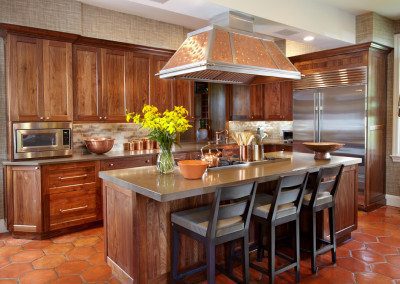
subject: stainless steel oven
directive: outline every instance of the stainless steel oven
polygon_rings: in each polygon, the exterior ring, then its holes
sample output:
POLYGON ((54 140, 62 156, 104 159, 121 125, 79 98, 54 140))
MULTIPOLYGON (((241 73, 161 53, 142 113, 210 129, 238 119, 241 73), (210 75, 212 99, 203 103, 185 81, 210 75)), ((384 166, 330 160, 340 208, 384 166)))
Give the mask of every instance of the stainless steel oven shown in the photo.
POLYGON ((25 159, 42 158, 49 157, 68 156, 72 155, 72 123, 68 122, 31 122, 27 123, 13 123, 13 136, 14 160, 25 159))

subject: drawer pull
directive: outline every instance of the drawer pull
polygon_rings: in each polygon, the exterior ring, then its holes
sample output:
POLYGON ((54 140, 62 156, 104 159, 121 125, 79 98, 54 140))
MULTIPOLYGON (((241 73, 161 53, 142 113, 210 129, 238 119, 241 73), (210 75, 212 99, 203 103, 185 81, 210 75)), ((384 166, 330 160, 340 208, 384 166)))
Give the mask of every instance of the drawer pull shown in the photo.
POLYGON ((112 163, 110 163, 109 166, 112 167, 115 165, 112 163))
POLYGON ((85 178, 89 175, 85 174, 82 174, 84 175, 80 175, 65 177, 59 177, 58 179, 61 181, 71 179, 81 178, 85 178))
POLYGON ((59 209, 60 213, 64 213, 80 210, 85 209, 89 206, 87 205, 83 206, 67 209, 59 209))
POLYGON ((145 163, 150 163, 150 160, 146 160, 145 163))

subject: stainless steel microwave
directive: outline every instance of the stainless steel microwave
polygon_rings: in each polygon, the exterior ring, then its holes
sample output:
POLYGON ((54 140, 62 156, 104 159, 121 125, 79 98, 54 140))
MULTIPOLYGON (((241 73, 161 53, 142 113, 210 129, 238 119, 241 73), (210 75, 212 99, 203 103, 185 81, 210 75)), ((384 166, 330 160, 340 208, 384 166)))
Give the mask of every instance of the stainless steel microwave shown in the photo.
POLYGON ((14 160, 25 159, 42 158, 51 157, 68 156, 72 155, 72 123, 68 122, 30 122, 26 123, 13 123, 13 138, 14 160))

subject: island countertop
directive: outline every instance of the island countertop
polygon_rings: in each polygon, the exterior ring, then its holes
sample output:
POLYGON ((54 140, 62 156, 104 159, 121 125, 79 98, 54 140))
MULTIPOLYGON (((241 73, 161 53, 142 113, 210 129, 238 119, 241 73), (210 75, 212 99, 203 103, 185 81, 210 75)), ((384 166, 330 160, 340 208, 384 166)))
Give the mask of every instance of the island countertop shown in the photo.
POLYGON ((99 173, 100 178, 104 181, 113 183, 123 188, 128 189, 145 196, 160 202, 165 202, 182 199, 214 192, 217 187, 229 185, 244 182, 249 182, 253 181, 264 182, 275 180, 282 175, 305 171, 314 172, 318 171, 322 167, 343 164, 346 166, 358 164, 362 162, 360 158, 332 156, 331 160, 326 161, 320 160, 314 160, 314 154, 299 153, 295 153, 290 154, 292 160, 286 161, 279 161, 271 163, 263 163, 241 167, 209 171, 204 174, 202 179, 194 180, 185 179, 179 172, 178 168, 171 174, 163 175, 158 173, 155 166, 151 166, 108 171, 99 173))

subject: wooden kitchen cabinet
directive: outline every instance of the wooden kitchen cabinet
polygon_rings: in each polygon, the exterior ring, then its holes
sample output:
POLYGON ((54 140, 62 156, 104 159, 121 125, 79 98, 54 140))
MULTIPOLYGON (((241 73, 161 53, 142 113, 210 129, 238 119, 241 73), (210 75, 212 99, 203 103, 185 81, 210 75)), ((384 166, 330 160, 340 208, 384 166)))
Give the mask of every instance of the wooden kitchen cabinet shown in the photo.
POLYGON ((101 89, 100 84, 101 80, 100 75, 101 63, 100 48, 81 45, 74 45, 73 51, 74 89, 74 120, 79 121, 96 121, 100 120, 101 89))
POLYGON ((7 51, 8 89, 9 97, 8 112, 10 121, 72 121, 72 44, 68 42, 46 40, 17 35, 9 35, 7 38, 7 51))
POLYGON ((40 167, 32 166, 16 166, 12 167, 6 167, 6 192, 5 190, 6 202, 7 226, 9 230, 16 233, 40 233, 43 227, 42 222, 42 205, 41 182, 41 172, 40 167))
POLYGON ((159 72, 168 61, 170 57, 158 56, 153 56, 152 60, 151 73, 152 74, 150 83, 151 85, 150 92, 150 96, 149 100, 150 104, 156 106, 161 113, 168 109, 172 109, 174 102, 173 94, 174 92, 174 80, 162 79, 155 75, 155 74, 159 72))
POLYGON ((188 111, 188 116, 189 120, 194 120, 195 118, 194 101, 194 82, 189 80, 175 80, 174 93, 174 105, 178 106, 182 106, 186 108, 188 111))
POLYGON ((125 120, 126 105, 125 94, 125 52, 120 50, 102 49, 101 52, 101 66, 102 100, 101 102, 102 116, 99 118, 105 121, 116 122, 125 120))
POLYGON ((281 82, 272 82, 264 85, 264 119, 269 120, 293 120, 292 107, 292 83, 289 81, 283 81, 281 82))
POLYGON ((72 44, 64 42, 57 41, 43 40, 43 82, 44 112, 45 120, 50 121, 71 121, 73 114, 73 95, 72 72, 72 44))
POLYGON ((150 55, 129 52, 125 54, 125 84, 126 106, 128 112, 141 112, 145 104, 149 104, 150 80, 150 55))
POLYGON ((251 86, 250 87, 250 113, 249 118, 252 120, 263 120, 264 118, 264 100, 263 85, 253 85, 251 86))

